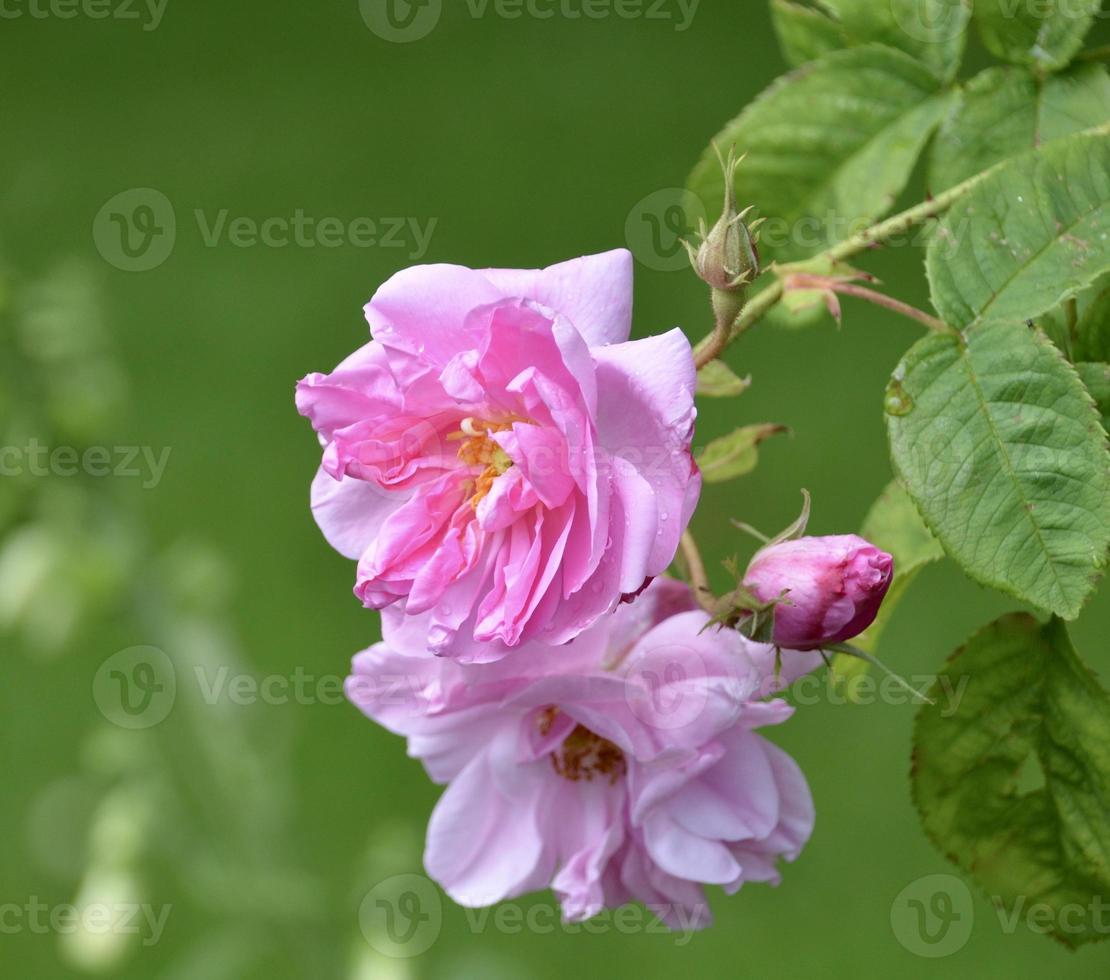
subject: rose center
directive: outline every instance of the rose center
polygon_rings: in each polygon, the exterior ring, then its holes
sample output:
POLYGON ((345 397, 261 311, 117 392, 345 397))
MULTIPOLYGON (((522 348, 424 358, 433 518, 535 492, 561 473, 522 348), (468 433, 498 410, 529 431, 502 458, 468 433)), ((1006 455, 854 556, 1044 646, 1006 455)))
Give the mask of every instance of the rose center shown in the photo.
POLYGON ((461 423, 460 430, 449 438, 461 442, 457 454, 458 458, 468 466, 483 466, 483 470, 473 482, 475 491, 468 502, 476 509, 481 500, 488 494, 495 480, 513 465, 512 461, 502 448, 490 437, 490 433, 511 429, 512 422, 494 422, 466 417, 461 423))
MULTIPOLYGON (((607 779, 614 785, 626 772, 626 762, 622 750, 613 743, 579 724, 566 737, 561 744, 551 755, 552 766, 557 774, 571 781, 592 781, 596 775, 607 779)), ((538 721, 541 734, 546 734, 550 729, 558 713, 558 708, 550 707, 541 714, 538 721)))

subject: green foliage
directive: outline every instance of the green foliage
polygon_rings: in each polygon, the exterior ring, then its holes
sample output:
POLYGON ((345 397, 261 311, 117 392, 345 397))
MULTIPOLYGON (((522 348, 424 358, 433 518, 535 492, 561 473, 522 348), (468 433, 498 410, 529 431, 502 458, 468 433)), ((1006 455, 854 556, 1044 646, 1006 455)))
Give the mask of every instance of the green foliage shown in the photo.
POLYGON ((926 521, 948 553, 972 578, 1069 619, 1077 616, 1105 559, 1110 539, 1110 467, 1104 435, 1090 397, 1074 370, 1042 334, 1019 323, 995 323, 972 330, 966 338, 933 333, 913 346, 896 370, 887 395, 887 420, 894 465, 926 521))
POLYGON ((1110 362, 1110 282, 1103 282, 1090 291, 1089 300, 1086 304, 1081 301, 1078 319, 1075 331, 1074 360, 1110 362))
POLYGON ((1110 118, 1110 77, 1102 65, 1087 64, 1041 80, 1024 68, 994 66, 969 80, 951 114, 942 125, 933 148, 930 169, 930 186, 935 192, 951 187, 1003 161, 1052 141, 1098 125, 1110 118))
POLYGON ((1095 134, 1075 135, 1005 164, 964 197, 945 215, 927 253, 927 267, 934 306, 947 322, 960 328, 980 322, 1032 319, 1082 290, 1110 268, 1110 128, 1095 134))
POLYGON ((902 50, 924 63, 946 81, 956 75, 962 57, 970 8, 966 0, 887 0, 878 4, 872 0, 816 0, 814 7, 786 0, 771 0, 772 17, 786 58, 794 66, 813 60, 834 49, 878 43, 902 50))
POLYGON ((943 700, 920 708, 914 738, 913 792, 926 832, 953 862, 974 875, 988 896, 1015 916, 1042 902, 1052 908, 1052 936, 1072 947, 1106 937, 1094 899, 1105 901, 1110 881, 1110 700, 1075 653, 1063 624, 1057 619, 1044 626, 1028 615, 1005 616, 976 635, 951 658, 942 676, 945 690, 964 691, 954 715, 943 700))
POLYGON ((798 66, 818 58, 831 51, 847 46, 840 23, 821 10, 788 0, 771 0, 771 12, 773 24, 786 60, 793 66, 798 66))
POLYGON ((725 482, 746 475, 754 470, 758 464, 758 445, 773 435, 789 431, 785 426, 774 424, 761 424, 742 427, 709 443, 698 456, 697 460, 704 482, 709 484, 725 482))
MULTIPOLYGON (((971 578, 1054 614, 1047 627, 1025 614, 1007 617, 985 630, 954 656, 941 680, 964 699, 941 698, 920 710, 915 739, 914 793, 927 831, 958 865, 974 874, 1007 916, 1042 903, 1053 909, 1053 935, 1071 947, 1103 937, 1102 902, 1110 882, 1110 702, 1071 647, 1063 620, 1076 618, 1089 598, 1110 550, 1110 88, 1106 67, 1091 61, 1068 68, 1100 8, 1100 0, 977 0, 973 16, 988 49, 1006 62, 954 87, 973 5, 965 0, 771 0, 772 19, 787 60, 799 68, 780 79, 719 133, 715 142, 749 154, 735 178, 738 197, 768 219, 761 244, 771 270, 749 316, 802 326, 823 316, 825 295, 812 277, 936 218, 925 259, 932 301, 942 320, 903 357, 888 387, 884 404, 896 479, 875 502, 860 533, 895 557, 895 576, 879 616, 855 644, 870 655, 909 586, 924 567, 948 554, 971 578), (875 228, 901 192, 935 130, 927 181, 936 197, 875 228)), ((755 426, 712 444, 701 459, 708 484, 747 472, 755 465, 755 426)), ((706 151, 689 183, 714 214, 724 189, 714 153, 706 151)), ((850 695, 867 662, 838 654, 832 666, 850 695)), ((733 615, 745 597, 730 598, 733 615)))
POLYGON ((1101 0, 1038 0, 1034 3, 1023 0, 975 0, 974 18, 985 46, 1000 59, 1048 71, 1054 71, 1066 66, 1079 50, 1100 9, 1101 0))
POLYGON ((1038 317, 1036 323, 1073 364, 1083 361, 1110 361, 1110 276, 1105 276, 1077 296, 1038 317))
MULTIPOLYGON (((922 149, 955 96, 940 92, 940 82, 929 69, 902 52, 877 44, 835 52, 778 80, 714 138, 719 147, 735 146, 748 155, 735 176, 740 204, 754 203, 769 221, 762 233, 761 249, 778 260, 799 259, 815 254, 888 212, 906 183, 922 149)), ((724 187, 717 156, 709 147, 691 175, 689 185, 713 216, 719 213, 724 187)))
POLYGON ((751 378, 740 378, 722 361, 718 359, 710 362, 699 370, 697 378, 697 396, 702 397, 711 397, 715 398, 734 397, 741 395, 747 390, 751 383, 751 378))
POLYGON ((1110 433, 1110 364, 1097 362, 1081 362, 1076 365, 1076 369, 1099 409, 1104 430, 1110 433))

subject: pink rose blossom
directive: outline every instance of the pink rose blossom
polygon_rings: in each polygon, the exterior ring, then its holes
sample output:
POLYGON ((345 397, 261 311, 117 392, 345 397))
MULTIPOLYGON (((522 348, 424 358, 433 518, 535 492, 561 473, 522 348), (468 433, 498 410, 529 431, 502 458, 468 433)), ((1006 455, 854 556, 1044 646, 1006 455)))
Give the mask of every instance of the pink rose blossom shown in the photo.
POLYGON ((774 647, 751 642, 733 630, 702 630, 709 617, 694 607, 687 587, 665 578, 560 651, 539 645, 497 664, 469 665, 427 656, 412 618, 387 611, 384 620, 386 641, 355 657, 347 696, 370 717, 408 739, 410 754, 420 759, 434 781, 448 785, 429 822, 425 869, 463 906, 483 906, 550 886, 571 922, 637 899, 673 928, 700 928, 710 923, 702 884, 719 884, 730 894, 749 881, 779 883, 778 859, 795 859, 813 830, 814 810, 807 783, 792 758, 753 730, 785 721, 794 710, 782 700, 760 700, 821 663, 819 654, 796 653, 783 659, 783 675, 776 676, 774 647))
POLYGON ((874 620, 890 585, 893 574, 893 557, 853 534, 827 537, 805 537, 772 545, 761 550, 755 555, 744 576, 744 585, 760 600, 769 603, 785 593, 785 600, 775 608, 774 640, 779 646, 808 650, 843 642, 863 632, 874 620))
POLYGON ((554 646, 572 639, 669 566, 699 495, 700 479, 690 453, 694 419, 695 373, 689 343, 679 330, 631 343, 632 256, 624 249, 536 271, 474 270, 445 264, 404 269, 382 286, 364 309, 373 339, 328 374, 310 374, 297 387, 297 406, 319 433, 324 459, 311 491, 314 514, 327 539, 339 552, 358 561, 356 595, 370 608, 398 607, 424 624, 423 649, 474 662, 493 661, 532 639, 554 646))

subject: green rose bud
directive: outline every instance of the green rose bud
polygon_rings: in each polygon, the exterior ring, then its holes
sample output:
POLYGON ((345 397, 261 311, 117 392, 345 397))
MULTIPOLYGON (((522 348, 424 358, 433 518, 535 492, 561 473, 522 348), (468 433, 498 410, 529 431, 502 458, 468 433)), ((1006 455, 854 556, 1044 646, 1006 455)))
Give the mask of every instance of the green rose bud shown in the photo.
POLYGON ((726 160, 718 154, 724 174, 725 194, 723 211, 718 221, 708 233, 702 227, 700 247, 696 248, 686 242, 695 273, 713 289, 713 305, 719 321, 731 322, 739 313, 743 305, 746 288, 761 272, 757 243, 758 237, 756 230, 762 219, 749 226, 745 220, 753 208, 738 211, 733 179, 736 170, 743 158, 737 159, 733 147, 726 160))

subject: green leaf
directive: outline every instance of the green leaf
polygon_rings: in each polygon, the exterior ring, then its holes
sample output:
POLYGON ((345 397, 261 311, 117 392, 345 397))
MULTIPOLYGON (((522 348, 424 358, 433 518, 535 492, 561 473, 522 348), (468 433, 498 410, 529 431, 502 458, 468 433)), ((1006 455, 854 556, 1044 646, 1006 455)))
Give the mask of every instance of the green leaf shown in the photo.
POLYGON ((830 51, 876 43, 900 50, 929 66, 942 79, 949 80, 955 76, 962 57, 971 7, 965 0, 886 0, 878 4, 873 0, 814 0, 814 6, 805 6, 791 0, 771 0, 772 19, 786 58, 794 66, 822 57, 830 51))
POLYGON ((896 471, 948 555, 972 578, 1069 619, 1077 616, 1105 562, 1110 538, 1110 458, 1097 412, 1074 370, 1043 334, 1020 323, 996 323, 976 328, 966 338, 933 333, 914 345, 896 369, 886 395, 887 424, 896 471))
POLYGON ((1051 935, 1070 947, 1106 938, 1105 912, 1110 873, 1110 699, 1077 655, 1059 619, 1043 626, 1026 614, 1006 616, 980 632, 952 656, 933 688, 935 704, 920 707, 914 730, 913 793, 926 833, 951 860, 974 877, 996 904, 1015 918, 1044 902, 1053 910, 1051 935))
MULTIPOLYGON (((927 565, 944 557, 943 549, 924 523, 912 499, 897 481, 892 481, 876 501, 864 521, 860 534, 868 541, 892 555, 894 559, 894 577, 875 621, 867 630, 851 642, 868 653, 875 653, 881 635, 892 617, 896 607, 920 571, 927 565)), ((849 681, 868 672, 869 665, 864 659, 838 653, 833 659, 833 667, 838 679, 849 681)))
POLYGON ((1110 362, 1110 281, 1099 284, 1087 297, 1080 297, 1080 314, 1076 332, 1075 359, 1080 360, 1110 362))
POLYGON ((933 147, 930 171, 930 187, 935 191, 945 190, 1004 160, 1060 138, 1088 129, 1110 119, 1110 76, 1101 64, 1084 64, 1059 75, 1038 79, 1025 68, 997 67, 986 70, 968 82, 955 109, 941 127, 933 147))
POLYGON ((1082 290, 1110 267, 1110 127, 1097 133, 1071 136, 1005 164, 952 207, 934 234, 927 253, 927 267, 933 302, 942 319, 961 328, 977 322, 1026 320, 1034 318, 1082 290))
POLYGON ((758 463, 758 445, 773 435, 789 431, 785 426, 773 424, 762 424, 739 428, 727 435, 710 442, 699 455, 697 460, 704 482, 709 484, 724 482, 746 475, 755 469, 758 463))
POLYGON ((1080 49, 1100 9, 1100 0, 975 0, 974 18, 985 46, 1000 59, 1052 72, 1066 66, 1080 49))
MULTIPOLYGON (((904 187, 924 145, 947 108, 952 94, 937 94, 940 82, 929 70, 904 53, 876 45, 835 52, 778 80, 715 137, 718 147, 734 146, 747 157, 736 173, 736 188, 741 202, 755 204, 768 221, 761 231, 761 251, 780 260, 808 257, 861 229, 889 210, 904 187)), ((709 148, 688 181, 713 217, 720 213, 724 179, 715 153, 709 148)))
POLYGON ((720 359, 709 362, 698 371, 696 395, 703 397, 719 398, 740 396, 751 386, 751 377, 741 379, 720 359))
POLYGON ((818 58, 831 51, 846 47, 846 42, 840 24, 820 10, 787 0, 771 0, 772 22, 785 58, 793 66, 798 66, 818 58))
POLYGON ((1106 432, 1110 432, 1110 364, 1098 362, 1080 362, 1075 365, 1078 374, 1094 400, 1101 415, 1103 427, 1106 432))
POLYGON ((971 12, 969 0, 822 0, 823 4, 831 9, 839 16, 850 44, 877 42, 902 50, 929 66, 938 76, 947 81, 955 77, 962 59, 971 12))
POLYGON ((1073 364, 1082 361, 1110 361, 1110 276, 1103 276, 1098 281, 1075 297, 1040 316, 1035 322, 1065 354, 1073 364))

